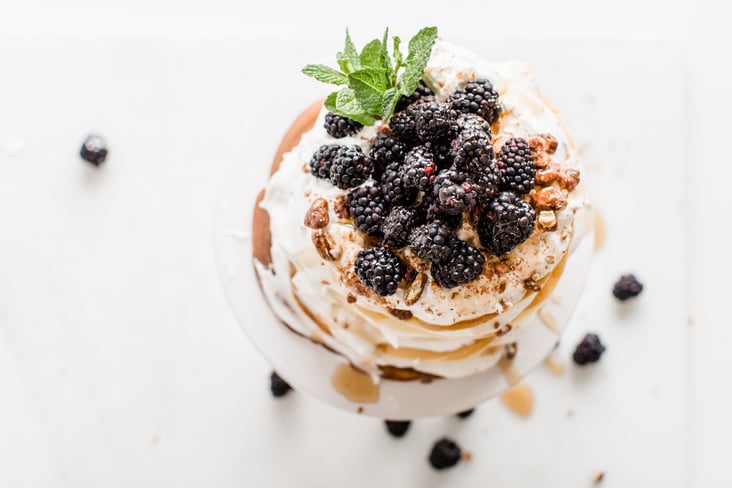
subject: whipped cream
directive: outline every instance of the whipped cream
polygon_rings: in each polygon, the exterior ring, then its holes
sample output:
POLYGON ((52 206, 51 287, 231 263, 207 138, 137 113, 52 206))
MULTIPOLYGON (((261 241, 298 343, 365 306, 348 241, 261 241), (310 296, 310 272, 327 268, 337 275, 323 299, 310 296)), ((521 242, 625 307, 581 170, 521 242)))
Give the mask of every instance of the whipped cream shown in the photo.
MULTIPOLYGON (((582 184, 569 193, 567 207, 556 212, 557 229, 550 232, 535 230, 529 239, 501 258, 486 255, 484 273, 471 283, 451 289, 440 288, 429 276, 419 300, 409 306, 405 302, 405 290, 402 286, 394 295, 382 297, 373 293, 359 294, 354 288, 353 264, 359 251, 366 245, 363 234, 334 212, 335 205, 347 192, 312 176, 306 169, 313 153, 323 144, 360 145, 366 154, 379 126, 365 127, 354 136, 338 139, 331 138, 323 128, 325 113, 323 108, 313 128, 303 134, 298 145, 284 155, 279 169, 268 182, 261 205, 269 214, 272 243, 269 268, 255 260, 263 291, 275 314, 292 329, 346 357, 353 364, 378 380, 382 366, 408 368, 440 377, 452 378, 477 373, 495 365, 502 353, 503 345, 514 342, 516 333, 526 315, 534 310, 537 301, 545 299, 558 276, 571 247, 577 213, 587 211, 588 203, 582 184), (329 223, 325 230, 336 244, 338 260, 324 260, 315 249, 311 237, 312 230, 304 225, 304 217, 312 202, 321 197, 328 202, 329 223), (545 289, 543 293, 526 289, 525 280, 540 283, 545 289), (396 317, 393 310, 412 317, 405 320, 396 317)), ((579 167, 577 151, 559 116, 541 95, 530 67, 522 63, 491 63, 462 48, 442 40, 437 40, 424 76, 437 98, 443 100, 467 81, 478 78, 488 78, 499 93, 503 109, 498 133, 494 134, 494 145, 509 137, 525 137, 548 133, 557 138, 558 146, 551 158, 565 169, 579 167)), ((466 224, 458 235, 477 246, 477 238, 466 224)))

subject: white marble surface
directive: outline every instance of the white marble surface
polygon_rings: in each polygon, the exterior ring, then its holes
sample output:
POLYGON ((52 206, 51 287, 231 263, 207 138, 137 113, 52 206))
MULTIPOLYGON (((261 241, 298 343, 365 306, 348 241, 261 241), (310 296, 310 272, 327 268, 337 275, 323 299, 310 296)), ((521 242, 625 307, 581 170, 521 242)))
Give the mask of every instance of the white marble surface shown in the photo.
MULTIPOLYGON (((730 395, 720 387, 719 371, 731 370, 724 346, 732 338, 721 320, 720 290, 701 286, 726 274, 730 265, 714 260, 721 218, 708 209, 727 209, 722 192, 706 192, 728 179, 729 171, 715 143, 725 137, 723 121, 732 106, 724 91, 731 80, 710 49, 729 42, 729 33, 715 27, 715 16, 705 9, 691 13, 686 4, 671 4, 659 15, 658 2, 639 5, 631 18, 616 9, 595 14, 580 5, 563 17, 559 8, 539 7, 526 14, 526 23, 501 22, 493 33, 503 40, 508 32, 566 38, 565 46, 593 58, 591 38, 678 38, 673 44, 641 43, 667 54, 644 59, 631 54, 616 61, 639 69, 639 86, 661 66, 679 68, 689 96, 681 100, 650 100, 648 109, 669 108, 661 123, 683 129, 664 150, 678 148, 688 163, 663 179, 691 183, 682 204, 658 209, 663 216, 653 236, 677 235, 671 249, 680 249, 685 239, 673 223, 677 211, 690 215, 690 270, 678 262, 673 272, 655 267, 659 253, 645 239, 640 253, 621 240, 603 250, 607 262, 594 270, 598 294, 577 317, 593 321, 601 310, 599 328, 620 344, 634 344, 639 327, 673 324, 685 301, 683 276, 690 277, 689 300, 692 306, 690 408, 687 416, 684 391, 660 378, 625 398, 627 390, 604 389, 620 358, 611 356, 593 379, 568 375, 558 380, 541 371, 529 381, 538 396, 537 414, 528 421, 515 423, 498 402, 488 405, 466 424, 450 419, 420 422, 402 444, 388 439, 375 421, 347 416, 298 396, 275 404, 266 396, 266 365, 247 342, 230 313, 216 276, 211 239, 211 214, 221 168, 231 160, 237 134, 254 102, 242 96, 243 87, 258 85, 255 66, 265 62, 264 47, 284 55, 270 68, 273 80, 286 75, 318 41, 294 42, 315 24, 297 25, 299 5, 289 9, 279 22, 281 36, 269 44, 247 40, 275 27, 272 5, 252 12, 228 2, 213 3, 204 13, 190 1, 171 5, 136 2, 102 7, 77 1, 63 8, 38 0, 9 8, 0 16, 2 75, 0 99, 0 270, 0 486, 206 486, 276 485, 257 459, 290 460, 277 474, 329 486, 350 475, 367 487, 371 465, 351 461, 379 456, 394 460, 378 474, 385 480, 429 486, 464 485, 488 472, 481 459, 512 459, 519 446, 534 445, 526 473, 490 470, 503 483, 517 483, 542 475, 578 486, 589 485, 592 469, 608 469, 607 486, 641 478, 646 486, 682 486, 689 466, 692 486, 724 486, 732 477, 721 447, 729 432, 730 395), (609 278, 602 270, 623 263, 663 281, 621 324, 605 294, 609 278), (559 442, 549 455, 536 440, 565 425, 594 426, 619 413, 633 420, 607 426, 609 451, 559 442), (429 443, 441 433, 451 433, 476 454, 476 461, 438 478, 421 464, 429 443), (112 155, 100 172, 84 166, 75 155, 82 137, 93 129, 109 138, 112 155), (603 406, 584 409, 572 425, 555 393, 575 394, 579 383, 603 406), (639 466, 601 454, 623 450, 618 440, 647 447, 650 461, 639 466), (674 429, 656 429, 650 407, 669 404, 665 391, 673 392, 670 412, 674 429), (503 424, 519 426, 506 445, 496 446, 490 439, 506 439, 503 424), (673 444, 686 438, 683 422, 691 418, 690 445, 673 444), (552 478, 553 466, 561 466, 567 477, 552 478)), ((572 126, 586 141, 603 124, 602 115, 628 112, 629 123, 616 125, 619 138, 588 145, 588 156, 601 160, 613 152, 609 142, 637 141, 638 121, 654 119, 602 94, 595 110, 564 106, 565 111, 589 117, 572 126)), ((342 20, 326 12, 318 34, 340 37, 342 20)), ((385 22, 367 12, 357 30, 368 34, 385 22)), ((561 94, 560 77, 543 77, 547 92, 561 94)), ((598 43, 617 55, 629 44, 605 41, 598 43)), ((610 217, 611 237, 619 239, 624 222, 610 217)), ((443 32, 464 35, 455 21, 447 19, 443 32)), ((408 33, 425 19, 413 19, 395 28, 408 33)), ((569 343, 580 335, 581 325, 570 330, 569 343)), ((495 47, 520 50, 521 41, 495 47)), ((682 377, 684 361, 671 364, 682 377)), ((627 353, 636 359, 639 342, 627 353)), ((575 64, 564 68, 581 77, 575 64)))

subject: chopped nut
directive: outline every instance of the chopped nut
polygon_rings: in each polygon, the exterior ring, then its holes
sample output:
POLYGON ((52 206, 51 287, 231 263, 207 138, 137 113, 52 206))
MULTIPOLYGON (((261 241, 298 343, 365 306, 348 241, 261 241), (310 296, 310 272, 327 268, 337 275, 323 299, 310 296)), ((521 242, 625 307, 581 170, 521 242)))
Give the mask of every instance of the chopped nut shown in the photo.
POLYGON ((552 160, 550 156, 545 152, 537 152, 539 153, 532 154, 536 168, 545 168, 551 165, 552 160))
POLYGON ((389 311, 392 315, 401 320, 407 320, 411 318, 412 318, 412 313, 408 310, 389 308, 389 311))
POLYGON ((504 357, 509 360, 513 360, 517 353, 517 343, 513 342, 515 343, 508 344, 505 346, 504 351, 504 357))
POLYGON ((558 141, 552 134, 546 133, 545 134, 541 134, 531 137, 528 141, 529 145, 533 152, 546 152, 552 155, 556 150, 558 146, 558 141))
POLYGON ((314 229, 320 229, 325 227, 329 224, 328 203, 324 198, 317 198, 311 205, 305 215, 304 224, 308 227, 314 229))
POLYGON ((524 288, 531 291, 537 292, 541 290, 541 287, 537 282, 530 278, 527 278, 524 282, 524 288))
POLYGON ((534 199, 537 209, 548 209, 557 210, 566 207, 567 203, 566 197, 558 188, 552 187, 545 187, 538 191, 534 199))
POLYGON ((567 169, 564 174, 564 181, 562 187, 568 191, 573 190, 578 184, 580 180, 580 171, 573 169, 567 169))
POLYGON ((321 229, 320 229, 313 232, 311 236, 312 241, 319 255, 324 259, 331 261, 337 260, 340 256, 340 252, 332 238, 328 233, 321 229))
POLYGON ((536 172, 535 180, 537 185, 544 186, 548 186, 557 181, 561 186, 565 179, 563 174, 561 170, 561 166, 557 162, 553 162, 546 168, 536 172))
POLYGON ((405 298, 405 304, 412 305, 418 301, 424 289, 425 285, 427 281, 425 273, 418 273, 407 290, 405 298))
POLYGON ((599 470, 595 472, 593 476, 593 480, 595 483, 599 483, 604 479, 605 473, 604 471, 599 470))
POLYGON ((539 214, 537 221, 538 226, 540 230, 547 231, 551 231, 556 230, 557 226, 557 220, 554 211, 550 210, 541 210, 539 214))
POLYGON ((357 301, 357 297, 354 294, 350 293, 347 296, 347 302, 350 304, 354 303, 357 301))

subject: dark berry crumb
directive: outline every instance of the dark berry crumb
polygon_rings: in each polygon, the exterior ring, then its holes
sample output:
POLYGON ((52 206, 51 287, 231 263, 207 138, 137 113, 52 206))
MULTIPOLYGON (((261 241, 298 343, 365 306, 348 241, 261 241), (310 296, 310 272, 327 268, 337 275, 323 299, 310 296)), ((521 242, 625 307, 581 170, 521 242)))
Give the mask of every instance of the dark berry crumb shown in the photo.
POLYGON ((587 334, 576 347, 572 357, 576 365, 585 365, 590 363, 594 363, 600 360, 601 356, 605 350, 605 348, 600 341, 599 337, 595 334, 587 334))
POLYGON ((279 376, 276 372, 272 372, 270 378, 270 389, 273 396, 277 398, 283 397, 291 391, 292 387, 279 376))
POLYGON ((335 138, 342 138, 354 134, 360 130, 363 126, 362 124, 348 118, 328 112, 325 117, 325 121, 324 126, 328 134, 335 138))
POLYGON ((85 139, 80 150, 80 155, 82 159, 96 166, 100 165, 105 161, 108 154, 108 149, 105 140, 100 136, 91 134, 85 139))
POLYGON ((633 274, 627 274, 621 276, 619 280, 615 284, 613 288, 613 294, 619 301, 624 301, 630 298, 638 296, 643 291, 643 286, 636 278, 633 274))
POLYGON ((470 409, 456 414, 459 418, 464 419, 468 418, 469 417, 474 413, 475 409, 470 409))
POLYGON ((386 420, 385 423, 387 429, 390 434, 394 437, 400 438, 404 436, 408 430, 411 424, 411 421, 394 421, 386 420))
POLYGON ((429 461, 433 468, 440 470, 455 466, 461 460, 461 449, 454 441, 448 438, 442 438, 435 443, 429 456, 429 461))
POLYGON ((361 281, 379 295, 384 296, 394 294, 406 273, 406 267, 399 257, 387 248, 382 247, 364 248, 359 253, 354 266, 357 275, 361 281))

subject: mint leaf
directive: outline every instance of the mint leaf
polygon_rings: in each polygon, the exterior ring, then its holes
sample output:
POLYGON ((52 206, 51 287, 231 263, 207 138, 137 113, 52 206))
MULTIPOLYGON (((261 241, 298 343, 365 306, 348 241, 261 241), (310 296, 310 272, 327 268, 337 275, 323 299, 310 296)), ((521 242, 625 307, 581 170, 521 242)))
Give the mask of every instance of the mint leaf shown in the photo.
POLYGON ((327 66, 320 64, 314 65, 310 65, 306 65, 302 70, 304 74, 324 83, 330 84, 341 85, 349 83, 347 75, 327 66))
POLYGON ((350 37, 349 29, 346 29, 346 37, 344 49, 342 52, 338 52, 336 56, 338 64, 343 72, 347 74, 361 68, 361 65, 358 53, 356 48, 350 37))
POLYGON ((397 88, 391 87, 384 92, 382 101, 381 118, 385 120, 387 118, 392 114, 400 97, 400 94, 397 88))
POLYGON ((362 50, 359 58, 361 65, 365 68, 385 68, 382 56, 382 51, 381 42, 375 39, 367 44, 362 50))
POLYGON ((417 89, 419 81, 423 78, 425 69, 431 54, 431 51, 437 36, 437 27, 427 27, 420 30, 409 42, 409 53, 404 63, 405 69, 399 84, 400 91, 404 96, 409 96, 417 89))
POLYGON ((401 42, 400 38, 398 36, 394 36, 393 41, 393 53, 395 65, 394 70, 395 74, 403 65, 403 56, 400 50, 400 46, 401 42))
POLYGON ((326 83, 346 86, 339 91, 330 94, 325 101, 325 107, 334 113, 366 125, 371 125, 379 118, 386 120, 392 115, 401 96, 409 96, 417 89, 419 82, 423 77, 437 34, 436 27, 427 27, 419 31, 409 42, 409 51, 405 59, 401 51, 401 39, 395 35, 392 39, 392 57, 389 52, 389 29, 386 28, 381 39, 375 39, 366 44, 359 54, 347 28, 344 47, 336 56, 340 71, 321 64, 306 65, 301 71, 306 75, 326 83))
POLYGON ((388 50, 388 34, 389 30, 388 27, 385 30, 381 43, 381 55, 384 68, 391 71, 392 67, 391 61, 388 50))
POLYGON ((386 74, 386 69, 370 68, 356 71, 348 75, 349 87, 353 89, 356 98, 367 112, 374 115, 381 115, 382 111, 382 101, 384 92, 389 88, 389 84, 386 74))
POLYGON ((326 99, 324 103, 325 107, 334 114, 340 115, 356 121, 364 125, 373 125, 376 119, 367 113, 356 98, 353 90, 349 88, 342 88, 340 91, 331 93, 326 99))

